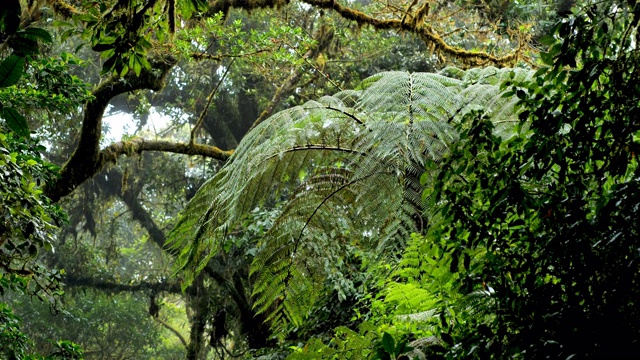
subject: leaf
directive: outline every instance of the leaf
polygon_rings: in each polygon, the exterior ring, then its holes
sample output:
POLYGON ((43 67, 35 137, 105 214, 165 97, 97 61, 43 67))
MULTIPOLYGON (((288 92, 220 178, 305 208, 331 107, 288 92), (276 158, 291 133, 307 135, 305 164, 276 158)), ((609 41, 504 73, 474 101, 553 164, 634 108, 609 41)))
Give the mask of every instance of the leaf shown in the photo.
POLYGON ((385 351, 390 354, 394 354, 395 348, 395 342, 393 338, 389 333, 385 332, 383 335, 382 340, 382 345, 385 351))
POLYGON ((28 252, 29 256, 33 257, 37 255, 38 249, 34 244, 31 244, 28 249, 28 252))
POLYGON ((39 40, 46 43, 52 43, 53 39, 49 32, 41 28, 32 27, 17 32, 16 35, 17 35, 23 38, 36 41, 39 40))
POLYGON ((2 116, 6 121, 6 123, 10 130, 23 137, 28 137, 30 133, 26 119, 13 108, 6 107, 2 109, 2 116))
POLYGON ((550 46, 556 43, 557 41, 557 40, 553 34, 548 34, 539 38, 538 41, 539 42, 544 45, 549 46, 550 46))
POLYGON ((114 55, 110 57, 103 63, 103 66, 101 72, 102 74, 106 74, 112 71, 116 65, 117 61, 119 60, 118 56, 114 55))
POLYGON ((471 258, 469 254, 465 252, 463 256, 463 261, 464 269, 468 271, 470 268, 471 258))
POLYGON ((452 336, 447 333, 442 333, 441 336, 442 340, 449 345, 453 345, 454 341, 452 337, 452 336))
POLYGON ((4 87, 8 87, 13 85, 17 83, 21 77, 24 70, 25 58, 12 54, 0 63, 0 88, 4 87))
POLYGON ((554 61, 554 58, 552 54, 545 52, 541 52, 540 55, 540 57, 544 64, 551 65, 553 65, 554 61))
POLYGON ((461 252, 460 249, 456 249, 452 254, 452 257, 450 265, 450 272, 453 273, 457 273, 458 271, 459 260, 459 256, 461 252))
POLYGON ((8 42, 9 46, 13 48, 15 53, 20 56, 25 56, 29 55, 38 54, 39 52, 38 41, 34 40, 24 37, 19 36, 15 36, 10 38, 8 42))
POLYGON ((110 49, 115 49, 117 44, 116 43, 116 42, 118 38, 115 36, 104 36, 100 37, 99 41, 92 46, 92 50, 98 52, 103 52, 110 49))
POLYGON ((140 76, 142 69, 142 65, 138 59, 138 57, 134 55, 132 55, 133 63, 133 69, 136 75, 136 76, 140 76))

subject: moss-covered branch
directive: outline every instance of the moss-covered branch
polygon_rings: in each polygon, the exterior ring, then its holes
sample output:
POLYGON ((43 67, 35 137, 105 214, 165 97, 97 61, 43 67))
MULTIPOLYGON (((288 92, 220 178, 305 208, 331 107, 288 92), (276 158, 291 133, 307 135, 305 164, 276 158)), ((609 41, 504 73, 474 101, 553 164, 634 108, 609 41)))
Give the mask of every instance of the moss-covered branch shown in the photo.
POLYGON ((169 282, 158 282, 154 283, 150 282, 142 282, 135 284, 124 284, 90 277, 67 273, 64 278, 65 287, 88 287, 100 290, 114 294, 124 292, 154 291, 158 292, 160 291, 178 294, 182 294, 181 285, 175 281, 169 282))
POLYGON ((111 144, 100 152, 100 162, 103 167, 108 164, 116 161, 118 157, 125 154, 129 155, 146 151, 153 151, 202 156, 224 161, 228 159, 232 154, 234 150, 222 150, 214 146, 204 145, 195 143, 191 144, 187 143, 180 143, 161 140, 146 140, 142 138, 135 138, 131 140, 122 141, 111 144))
POLYGON ((188 345, 185 339, 179 331, 170 325, 166 322, 156 317, 153 319, 165 328, 170 331, 179 338, 180 341, 185 348, 186 350, 188 347, 188 345))
POLYGON ((83 182, 92 177, 105 166, 99 146, 100 139, 102 135, 102 123, 103 115, 111 99, 121 94, 136 90, 147 89, 158 91, 163 88, 165 79, 171 69, 176 63, 176 59, 169 57, 163 57, 152 60, 152 70, 143 70, 140 76, 136 76, 131 72, 124 78, 113 76, 104 81, 92 91, 93 99, 87 102, 84 107, 82 128, 78 144, 71 157, 62 168, 59 179, 54 183, 46 187, 45 194, 55 202, 67 195, 83 182))
POLYGON ((346 19, 354 21, 361 25, 368 25, 380 30, 396 30, 410 32, 420 37, 430 49, 439 54, 457 59, 470 66, 480 66, 493 65, 501 67, 510 66, 514 64, 521 55, 519 49, 502 57, 495 56, 485 52, 475 51, 470 51, 448 45, 441 36, 434 31, 424 20, 429 11, 428 2, 403 18, 404 19, 381 19, 373 17, 362 12, 342 5, 334 0, 302 0, 306 3, 315 7, 323 9, 331 9, 346 19))

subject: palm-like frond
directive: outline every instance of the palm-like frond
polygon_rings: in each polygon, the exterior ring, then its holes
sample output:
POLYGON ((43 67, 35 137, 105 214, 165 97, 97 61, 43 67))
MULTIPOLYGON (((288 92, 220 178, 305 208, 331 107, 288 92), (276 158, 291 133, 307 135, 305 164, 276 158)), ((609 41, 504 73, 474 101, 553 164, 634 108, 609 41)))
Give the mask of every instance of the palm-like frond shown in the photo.
POLYGON ((230 160, 221 171, 203 186, 189 204, 171 235, 171 245, 181 251, 176 267, 196 274, 219 249, 226 235, 241 223, 244 216, 258 206, 284 202, 281 214, 265 237, 252 267, 255 283, 256 308, 269 313, 274 323, 300 323, 319 288, 323 284, 325 271, 333 259, 339 258, 345 246, 355 245, 383 251, 400 247, 409 234, 419 229, 422 208, 420 176, 428 159, 439 160, 457 136, 453 126, 472 110, 483 109, 498 123, 507 124, 517 120, 513 99, 502 97, 501 83, 506 79, 520 80, 530 75, 527 71, 490 68, 465 72, 457 69, 447 69, 442 74, 394 72, 381 73, 364 81, 360 89, 344 91, 277 113, 247 134, 230 160))

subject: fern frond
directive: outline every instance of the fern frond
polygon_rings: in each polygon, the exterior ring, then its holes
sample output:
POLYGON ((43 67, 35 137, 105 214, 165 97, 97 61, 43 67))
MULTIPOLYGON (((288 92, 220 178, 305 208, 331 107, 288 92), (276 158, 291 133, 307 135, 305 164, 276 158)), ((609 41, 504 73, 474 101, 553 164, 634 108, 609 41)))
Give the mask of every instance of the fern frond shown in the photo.
POLYGON ((253 209, 284 202, 281 214, 265 235, 251 269, 256 283, 253 290, 256 310, 267 313, 272 324, 300 323, 325 284, 327 265, 321 259, 339 259, 345 247, 355 245, 384 254, 402 249, 411 233, 421 229, 424 206, 420 177, 428 160, 438 161, 457 138, 455 127, 472 110, 483 109, 500 126, 496 128, 507 133, 510 123, 517 121, 516 100, 505 96, 500 84, 530 76, 526 70, 488 68, 468 71, 449 69, 440 74, 393 72, 382 73, 365 80, 358 89, 344 91, 276 113, 247 134, 223 169, 203 186, 185 209, 178 224, 170 236, 170 246, 181 252, 175 267, 192 274, 205 266, 209 258, 221 250, 221 245, 232 230, 238 227, 253 209))

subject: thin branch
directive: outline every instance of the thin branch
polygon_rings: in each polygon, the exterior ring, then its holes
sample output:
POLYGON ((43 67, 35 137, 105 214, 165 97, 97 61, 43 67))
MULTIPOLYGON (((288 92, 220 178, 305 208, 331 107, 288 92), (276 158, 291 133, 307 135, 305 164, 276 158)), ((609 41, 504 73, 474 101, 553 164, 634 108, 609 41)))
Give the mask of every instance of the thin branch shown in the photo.
POLYGON ((185 348, 186 350, 188 346, 188 345, 186 340, 178 330, 174 328, 170 325, 162 320, 158 318, 154 317, 153 319, 159 323, 164 327, 176 335, 179 339, 185 348))
POLYGON ((189 56, 196 61, 203 60, 208 60, 221 61, 227 58, 232 58, 232 59, 252 56, 267 52, 274 51, 270 48, 266 48, 264 49, 260 49, 253 52, 237 54, 226 54, 216 55, 204 53, 194 53, 189 56))
POLYGON ((335 87, 340 91, 344 90, 340 87, 340 85, 330 78, 328 74, 327 74, 309 60, 308 56, 304 56, 307 54, 300 54, 296 48, 285 42, 284 44, 286 45, 305 61, 305 62, 320 74, 335 87))
POLYGON ((233 58, 230 63, 226 68, 224 73, 215 87, 212 91, 207 98, 205 106, 199 117, 191 131, 189 143, 191 146, 195 145, 195 136, 198 129, 201 126, 208 111, 208 109, 218 89, 226 77, 229 71, 235 60, 235 58, 233 58))
MULTIPOLYGON (((300 79, 305 73, 302 68, 298 68, 297 70, 293 71, 276 91, 269 103, 250 127, 249 132, 273 114, 273 112, 280 103, 282 99, 285 95, 293 90, 300 79)), ((330 43, 329 39, 332 34, 327 31, 319 31, 315 34, 314 39, 319 46, 309 49, 304 55, 300 55, 296 49, 296 53, 304 59, 308 63, 308 58, 314 58, 328 47, 330 43)))
POLYGON ((252 131, 255 127, 272 115, 274 110, 279 104, 284 95, 292 90, 295 86, 303 73, 301 70, 298 70, 289 75, 283 83, 276 91, 269 103, 254 122, 248 131, 248 132, 252 131))

